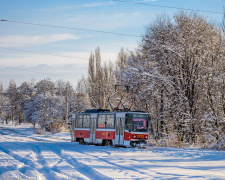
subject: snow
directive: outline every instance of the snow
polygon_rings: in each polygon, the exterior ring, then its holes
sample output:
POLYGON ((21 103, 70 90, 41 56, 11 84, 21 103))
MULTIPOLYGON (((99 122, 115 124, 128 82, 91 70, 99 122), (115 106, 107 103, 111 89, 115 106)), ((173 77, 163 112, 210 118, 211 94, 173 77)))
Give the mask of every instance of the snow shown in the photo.
POLYGON ((0 179, 6 180, 10 179, 61 179, 136 179, 225 179, 225 151, 220 151, 197 149, 159 148, 149 147, 146 149, 122 148, 116 148, 88 145, 79 145, 78 143, 70 142, 70 135, 68 132, 55 134, 52 135, 48 133, 45 135, 34 134, 36 133, 30 124, 16 126, 8 125, 0 125, 0 179))

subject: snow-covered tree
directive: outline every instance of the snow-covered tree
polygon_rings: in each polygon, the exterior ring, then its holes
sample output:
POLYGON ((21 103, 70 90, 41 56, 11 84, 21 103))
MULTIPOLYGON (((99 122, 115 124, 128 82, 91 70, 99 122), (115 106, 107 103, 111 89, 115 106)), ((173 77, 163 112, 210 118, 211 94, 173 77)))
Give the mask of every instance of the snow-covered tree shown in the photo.
POLYGON ((25 109, 25 104, 26 104, 32 100, 35 95, 34 88, 34 80, 30 81, 32 82, 23 82, 18 88, 18 92, 20 95, 19 104, 21 111, 19 113, 19 123, 20 123, 24 120, 23 113, 25 109))
POLYGON ((36 83, 36 85, 34 87, 37 95, 38 94, 44 94, 48 92, 49 93, 53 95, 56 93, 56 90, 54 82, 53 82, 48 78, 43 80, 42 80, 36 83))
POLYGON ((11 115, 11 108, 9 106, 9 100, 5 95, 5 93, 2 85, 0 82, 0 122, 4 123, 5 120, 7 124, 7 120, 10 119, 11 115))
POLYGON ((8 110, 10 109, 11 111, 11 119, 13 122, 14 124, 15 119, 18 119, 22 118, 20 116, 21 108, 19 103, 20 97, 20 93, 19 95, 18 89, 14 80, 11 80, 7 89, 6 90, 6 95, 9 100, 10 104, 10 108, 7 108, 8 110))
MULTIPOLYGON (((197 138, 202 135, 201 130, 202 120, 212 112, 214 118, 210 119, 215 121, 212 124, 219 133, 224 127, 221 123, 224 117, 223 107, 224 103, 224 43, 223 36, 219 28, 205 18, 193 13, 188 14, 180 12, 171 19, 166 16, 161 16, 152 24, 148 26, 140 44, 140 48, 135 52, 130 54, 124 67, 119 73, 122 75, 123 82, 129 84, 138 98, 138 103, 142 105, 142 109, 146 110, 150 113, 154 128, 154 132, 155 137, 166 138, 172 139, 174 143, 186 142, 187 143, 195 143, 197 138)), ((221 137, 221 132, 217 138, 221 137)))
POLYGON ((54 130, 58 130, 64 126, 65 122, 65 98, 62 96, 51 95, 50 93, 46 93, 45 95, 41 94, 34 97, 33 101, 28 102, 25 106, 24 116, 26 120, 30 121, 34 124, 38 123, 41 126, 45 126, 47 130, 53 131, 54 130))

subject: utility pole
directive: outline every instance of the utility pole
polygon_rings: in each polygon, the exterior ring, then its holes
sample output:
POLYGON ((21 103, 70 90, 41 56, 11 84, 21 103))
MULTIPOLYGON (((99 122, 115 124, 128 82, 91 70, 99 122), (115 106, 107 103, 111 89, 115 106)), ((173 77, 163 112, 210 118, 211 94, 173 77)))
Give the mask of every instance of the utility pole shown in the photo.
POLYGON ((103 104, 103 109, 107 108, 105 106, 105 91, 103 92, 104 96, 104 101, 103 99, 104 103, 103 101, 104 106, 103 104))
POLYGON ((66 113, 65 111, 66 115, 65 113, 66 127, 66 131, 68 128, 68 87, 66 87, 66 113))
POLYGON ((74 93, 73 108, 73 113, 75 113, 75 105, 76 93, 74 93))
POLYGON ((46 122, 46 101, 44 96, 44 116, 43 129, 44 134, 46 130, 46 124, 45 126, 46 122))
POLYGON ((42 133, 45 134, 46 130, 46 101, 45 94, 45 90, 42 86, 42 90, 44 94, 44 106, 43 104, 44 109, 43 122, 42 133))

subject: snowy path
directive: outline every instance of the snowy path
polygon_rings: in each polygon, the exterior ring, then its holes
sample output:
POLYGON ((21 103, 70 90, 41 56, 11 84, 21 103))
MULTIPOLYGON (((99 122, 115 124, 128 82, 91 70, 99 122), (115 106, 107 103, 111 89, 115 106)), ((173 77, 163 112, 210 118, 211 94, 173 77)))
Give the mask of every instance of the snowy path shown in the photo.
POLYGON ((161 179, 225 179, 225 152, 219 151, 191 149, 150 148, 146 150, 135 149, 115 148, 86 145, 81 145, 69 142, 69 137, 67 132, 67 137, 60 134, 60 136, 43 136, 34 134, 31 128, 27 125, 15 127, 12 126, 0 125, 0 179, 76 179, 161 179))

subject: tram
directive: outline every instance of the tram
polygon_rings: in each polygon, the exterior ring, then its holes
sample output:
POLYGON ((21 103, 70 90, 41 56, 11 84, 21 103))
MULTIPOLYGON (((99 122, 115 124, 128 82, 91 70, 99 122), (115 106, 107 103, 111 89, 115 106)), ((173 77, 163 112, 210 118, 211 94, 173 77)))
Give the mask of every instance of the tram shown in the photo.
MULTIPOLYGON (((80 113, 76 113, 72 115, 71 135, 71 142, 78 142, 81 144, 95 144, 109 146, 122 146, 126 147, 139 146, 145 146, 149 137, 148 132, 149 115, 147 113, 139 111, 130 111, 135 99, 134 97, 130 108, 125 108, 123 104, 122 104, 122 100, 124 95, 122 95, 121 99, 116 108, 112 107, 109 101, 109 97, 108 101, 113 111, 108 110, 104 109, 91 109, 80 113), (119 109, 119 105, 123 105, 123 109, 119 109)), ((126 93, 130 92, 126 85, 126 93)), ((116 85, 115 88, 116 89, 118 85, 116 85)))
POLYGON ((81 113, 77 113, 72 115, 71 140, 73 142, 78 142, 81 144, 96 144, 108 146, 108 145, 113 146, 123 146, 127 147, 134 146, 144 146, 149 138, 148 131, 148 127, 149 117, 147 113, 135 111, 119 112, 112 112, 108 110, 100 109, 91 109, 81 113))

